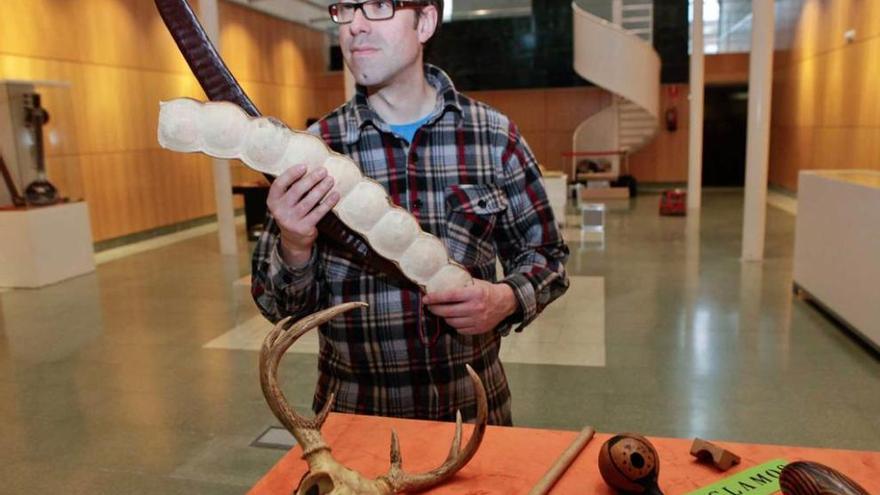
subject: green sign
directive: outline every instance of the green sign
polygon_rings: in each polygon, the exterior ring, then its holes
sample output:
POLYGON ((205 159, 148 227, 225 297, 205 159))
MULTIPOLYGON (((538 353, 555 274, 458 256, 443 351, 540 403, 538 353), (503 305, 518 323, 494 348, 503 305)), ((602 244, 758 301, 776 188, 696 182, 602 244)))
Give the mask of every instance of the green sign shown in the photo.
POLYGON ((789 462, 782 459, 776 459, 747 470, 738 473, 719 482, 689 493, 688 495, 768 495, 778 492, 780 489, 778 480, 782 470, 789 462))

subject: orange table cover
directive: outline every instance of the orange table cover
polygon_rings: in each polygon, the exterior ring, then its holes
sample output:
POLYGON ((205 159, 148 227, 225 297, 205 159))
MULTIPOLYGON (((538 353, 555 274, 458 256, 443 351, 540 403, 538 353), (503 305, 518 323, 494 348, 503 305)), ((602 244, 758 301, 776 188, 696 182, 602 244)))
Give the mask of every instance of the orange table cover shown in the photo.
MULTIPOLYGON (((456 476, 443 485, 424 493, 465 495, 526 494, 575 438, 579 432, 489 426, 477 455, 456 476)), ((331 447, 337 460, 371 478, 385 473, 388 469, 391 429, 396 429, 400 439, 404 470, 411 472, 427 471, 440 465, 447 456, 455 426, 449 423, 339 414, 331 414, 322 429, 323 436, 331 447)), ((724 442, 713 442, 741 456, 742 464, 722 473, 711 466, 696 462, 689 452, 692 439, 681 439, 649 437, 660 455, 660 486, 666 495, 679 495, 707 486, 735 473, 777 458, 815 461, 834 467, 858 482, 870 493, 880 494, 880 452, 850 451, 724 442)), ((600 447, 612 435, 598 433, 554 487, 550 494, 585 494, 610 495, 614 493, 603 481, 598 471, 597 460, 600 447)), ((287 453, 250 491, 250 495, 290 494, 308 467, 301 457, 301 449, 297 446, 287 453)), ((469 438, 472 426, 465 424, 462 444, 469 438)))

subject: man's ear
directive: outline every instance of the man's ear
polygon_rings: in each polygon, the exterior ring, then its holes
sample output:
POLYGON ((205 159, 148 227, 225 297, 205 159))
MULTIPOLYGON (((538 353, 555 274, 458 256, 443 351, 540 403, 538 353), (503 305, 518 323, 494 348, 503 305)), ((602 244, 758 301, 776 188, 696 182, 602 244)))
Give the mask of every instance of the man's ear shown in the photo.
POLYGON ((418 17, 418 25, 417 27, 419 40, 423 45, 432 37, 436 30, 439 18, 439 14, 435 5, 433 4, 429 4, 422 9, 420 14, 418 17))

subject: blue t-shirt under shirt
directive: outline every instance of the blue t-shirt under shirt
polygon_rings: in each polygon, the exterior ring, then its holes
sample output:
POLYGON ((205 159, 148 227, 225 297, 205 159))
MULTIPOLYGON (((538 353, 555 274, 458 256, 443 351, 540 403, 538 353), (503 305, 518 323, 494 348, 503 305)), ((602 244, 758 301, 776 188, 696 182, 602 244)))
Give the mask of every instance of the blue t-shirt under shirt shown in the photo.
POLYGON ((412 123, 397 125, 389 124, 390 129, 395 133, 404 138, 408 143, 412 143, 412 140, 417 130, 430 119, 430 114, 421 119, 412 123))

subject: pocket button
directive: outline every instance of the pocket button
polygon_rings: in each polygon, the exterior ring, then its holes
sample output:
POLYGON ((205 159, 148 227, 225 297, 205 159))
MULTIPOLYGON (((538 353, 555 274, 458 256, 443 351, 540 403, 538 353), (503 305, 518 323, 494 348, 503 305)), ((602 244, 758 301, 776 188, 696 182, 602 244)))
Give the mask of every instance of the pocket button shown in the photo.
POLYGON ((485 208, 486 206, 486 201, 482 199, 480 199, 477 204, 480 208, 485 208))

